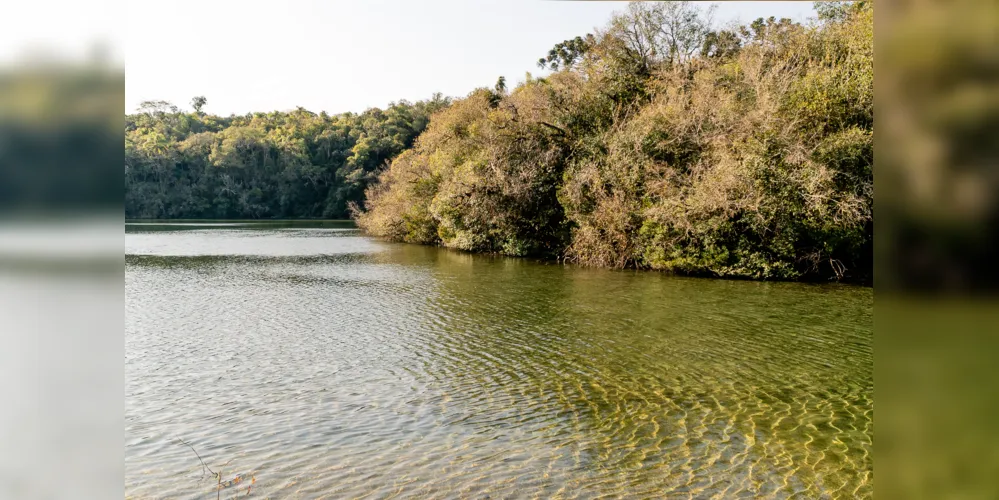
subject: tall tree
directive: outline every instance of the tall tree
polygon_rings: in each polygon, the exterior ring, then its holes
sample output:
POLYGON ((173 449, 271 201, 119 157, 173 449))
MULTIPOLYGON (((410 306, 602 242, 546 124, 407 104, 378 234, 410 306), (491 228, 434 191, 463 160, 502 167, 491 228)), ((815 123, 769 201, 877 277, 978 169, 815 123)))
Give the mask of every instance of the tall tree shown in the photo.
POLYGON ((197 114, 202 114, 202 108, 206 105, 207 101, 206 97, 202 96, 197 96, 192 99, 191 104, 193 108, 197 114))
POLYGON ((504 76, 500 76, 495 84, 494 89, 498 94, 505 94, 507 90, 506 80, 504 76))
POLYGON ((711 20, 714 8, 703 9, 694 2, 684 1, 671 1, 667 2, 631 2, 625 11, 614 16, 610 23, 608 33, 621 40, 635 56, 641 67, 648 71, 659 65, 671 65, 684 63, 699 52, 703 46, 705 39, 710 32, 711 20))
POLYGON ((537 63, 539 67, 551 69, 553 71, 571 68, 581 60, 584 56, 595 44, 596 40, 593 34, 588 34, 584 37, 577 37, 556 44, 549 52, 546 57, 540 58, 537 63))

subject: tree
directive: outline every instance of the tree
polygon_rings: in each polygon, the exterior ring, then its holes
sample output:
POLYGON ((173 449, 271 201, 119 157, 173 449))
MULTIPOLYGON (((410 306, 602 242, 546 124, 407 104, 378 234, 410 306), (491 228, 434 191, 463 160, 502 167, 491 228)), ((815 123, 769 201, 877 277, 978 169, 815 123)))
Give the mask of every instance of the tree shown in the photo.
POLYGON ((207 102, 206 97, 202 96, 197 96, 192 99, 191 104, 193 108, 197 114, 202 114, 202 109, 207 102))
POLYGON ((137 111, 151 116, 159 114, 176 113, 180 110, 174 105, 168 101, 160 100, 147 100, 141 102, 137 111))
POLYGON ((500 76, 497 81, 494 88, 495 92, 499 94, 505 94, 507 89, 506 81, 504 76, 500 76))
POLYGON ((844 21, 849 17, 851 13, 866 8, 869 2, 861 1, 823 1, 821 2, 813 2, 813 6, 817 14, 819 20, 825 22, 840 22, 844 21))
POLYGON ((705 37, 700 54, 703 57, 713 57, 717 58, 732 57, 738 53, 742 44, 739 34, 733 31, 727 30, 711 31, 705 37))
POLYGON ((703 10, 693 2, 683 1, 671 1, 669 2, 631 2, 623 13, 616 14, 611 20, 608 33, 622 41, 635 57, 636 61, 645 72, 650 72, 655 67, 661 65, 670 66, 686 62, 703 48, 705 38, 710 32, 711 19, 714 7, 703 10))
POLYGON ((587 52, 595 45, 596 40, 593 34, 587 34, 586 37, 578 37, 558 43, 550 50, 547 56, 539 59, 537 64, 541 68, 548 68, 553 71, 557 71, 562 68, 568 69, 571 68, 582 59, 587 52))

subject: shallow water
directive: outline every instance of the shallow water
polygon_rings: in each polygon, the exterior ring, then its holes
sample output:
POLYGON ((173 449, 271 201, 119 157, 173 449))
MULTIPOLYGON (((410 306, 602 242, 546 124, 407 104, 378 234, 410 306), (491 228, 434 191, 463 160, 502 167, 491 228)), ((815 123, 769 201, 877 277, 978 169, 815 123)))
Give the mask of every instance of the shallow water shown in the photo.
POLYGON ((176 226, 126 225, 125 490, 133 498, 216 498, 216 480, 208 477, 194 452, 177 440, 189 441, 211 469, 245 479, 222 491, 223 498, 247 495, 262 498, 711 498, 852 498, 873 496, 873 294, 870 288, 676 278, 655 273, 586 269, 374 241, 343 225, 328 223, 312 227, 302 225, 176 226))

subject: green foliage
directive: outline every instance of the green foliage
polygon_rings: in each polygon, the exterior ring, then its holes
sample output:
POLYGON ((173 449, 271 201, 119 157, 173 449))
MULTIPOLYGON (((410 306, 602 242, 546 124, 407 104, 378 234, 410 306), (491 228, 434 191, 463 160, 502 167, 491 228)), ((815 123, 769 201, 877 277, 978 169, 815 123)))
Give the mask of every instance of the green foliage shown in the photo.
POLYGON ((438 243, 463 250, 502 253, 512 255, 556 255, 565 244, 568 236, 556 194, 558 184, 567 154, 565 131, 545 121, 546 115, 536 113, 545 107, 547 90, 545 84, 535 82, 518 88, 509 96, 500 96, 498 105, 494 104, 497 93, 481 88, 436 116, 413 150, 399 157, 381 176, 381 183, 368 191, 367 211, 359 214, 358 222, 370 231, 405 241, 421 243, 438 243))
POLYGON ((193 113, 184 113, 165 101, 149 101, 142 104, 138 113, 126 116, 125 161, 125 215, 133 218, 347 218, 350 204, 361 202, 365 189, 382 166, 410 146, 427 125, 432 114, 447 107, 450 101, 437 93, 432 99, 415 103, 395 102, 384 110, 372 109, 360 114, 348 113, 334 116, 313 113, 301 108, 290 112, 259 113, 226 117, 204 114, 200 110, 207 101, 203 96, 192 99, 193 113))
POLYGON ((732 57, 737 55, 743 43, 743 41, 736 32, 727 30, 721 30, 719 31, 710 31, 705 36, 700 53, 701 57, 732 57))
POLYGON ((864 1, 819 1, 813 3, 814 8, 820 20, 828 22, 843 22, 856 12, 866 9, 870 7, 870 2, 864 1))
POLYGON ((602 31, 559 44, 538 64, 559 70, 544 79, 529 79, 512 91, 479 89, 436 116, 411 150, 397 158, 368 191, 365 209, 357 212, 358 223, 372 233, 404 241, 434 244, 471 251, 560 257, 591 266, 648 268, 678 273, 761 279, 869 278, 873 203, 873 13, 868 4, 851 7, 808 27, 783 19, 759 19, 742 28, 711 32, 704 13, 689 4, 632 4, 602 31))
POLYGON ((537 63, 540 68, 548 68, 554 71, 561 69, 568 69, 581 60, 586 53, 592 48, 595 43, 595 38, 591 33, 584 37, 578 37, 558 43, 550 50, 546 57, 540 58, 537 63))
POLYGON ((500 76, 495 84, 494 89, 497 94, 503 94, 507 92, 507 87, 506 80, 504 76, 500 76))

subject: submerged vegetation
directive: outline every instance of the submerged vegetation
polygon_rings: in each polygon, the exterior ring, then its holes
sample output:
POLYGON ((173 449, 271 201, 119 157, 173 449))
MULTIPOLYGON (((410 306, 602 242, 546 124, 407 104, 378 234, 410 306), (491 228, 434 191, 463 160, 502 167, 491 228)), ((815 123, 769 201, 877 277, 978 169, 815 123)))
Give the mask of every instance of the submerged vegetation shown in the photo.
POLYGON ((765 279, 867 278, 870 272, 873 196, 873 12, 868 3, 822 5, 816 22, 804 25, 785 19, 760 19, 747 26, 712 31, 705 12, 688 2, 632 3, 600 31, 558 44, 538 64, 557 70, 546 78, 530 78, 509 92, 503 79, 492 89, 479 89, 433 116, 426 131, 379 176, 379 182, 368 188, 365 209, 357 214, 358 223, 369 232, 398 240, 480 252, 557 257, 587 265, 646 268, 688 274, 765 279))
POLYGON ((205 98, 194 98, 188 114, 165 102, 149 102, 126 119, 125 170, 126 218, 340 218, 351 214, 368 233, 396 240, 479 252, 561 259, 592 266, 645 268, 685 274, 763 279, 870 279, 873 226, 873 11, 868 2, 816 4, 818 19, 805 25, 785 19, 759 19, 746 26, 712 27, 710 13, 689 2, 631 3, 602 29, 555 45, 537 64, 552 73, 508 88, 506 78, 455 101, 439 96, 413 104, 403 102, 359 114, 321 115, 304 110, 223 117, 204 114, 205 98))

